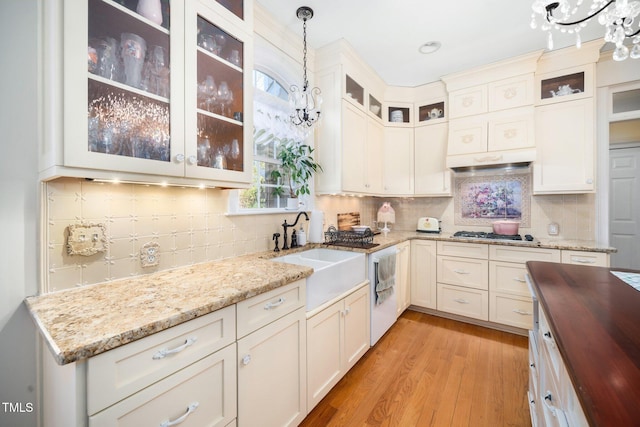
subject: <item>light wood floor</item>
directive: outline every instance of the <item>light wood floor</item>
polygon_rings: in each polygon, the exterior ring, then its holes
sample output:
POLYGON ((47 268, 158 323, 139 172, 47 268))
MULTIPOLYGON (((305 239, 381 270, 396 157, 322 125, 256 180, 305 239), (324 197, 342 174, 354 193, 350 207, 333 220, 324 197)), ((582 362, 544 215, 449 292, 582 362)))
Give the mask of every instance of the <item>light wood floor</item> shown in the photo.
POLYGON ((493 330, 407 310, 382 338, 310 413, 300 426, 306 427, 345 426, 438 426, 531 426, 526 395, 528 379, 528 345, 526 337, 493 330))

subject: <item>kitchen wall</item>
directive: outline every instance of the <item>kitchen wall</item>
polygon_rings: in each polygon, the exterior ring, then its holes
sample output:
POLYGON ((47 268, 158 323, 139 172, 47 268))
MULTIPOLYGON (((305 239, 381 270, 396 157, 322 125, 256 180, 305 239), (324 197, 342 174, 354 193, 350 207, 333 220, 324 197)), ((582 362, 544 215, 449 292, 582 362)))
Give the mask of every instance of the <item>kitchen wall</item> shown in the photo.
MULTIPOLYGON (((71 178, 64 178, 47 183, 45 187, 45 264, 47 268, 43 292, 49 292, 84 285, 103 282, 203 262, 273 249, 272 235, 276 232, 282 233, 281 224, 285 218, 291 224, 297 214, 285 213, 262 215, 226 215, 228 192, 224 190, 107 183, 71 178), (80 223, 100 223, 105 225, 108 242, 108 251, 90 256, 68 255, 66 245, 67 226, 80 223), (160 244, 160 261, 158 266, 142 267, 140 260, 140 248, 149 241, 160 244)), ((315 199, 316 209, 325 212, 325 227, 337 224, 337 214, 344 212, 360 212, 362 224, 372 224, 383 201, 390 201, 396 212, 396 223, 391 226, 392 230, 414 230, 419 216, 432 216, 443 219, 443 233, 449 234, 461 229, 483 230, 483 227, 458 226, 454 224, 454 198, 396 198, 321 196, 315 199)), ((521 230, 539 238, 548 237, 546 230, 549 222, 557 222, 560 226, 560 238, 594 240, 594 195, 566 195, 562 196, 535 196, 531 198, 531 227, 521 230)))
POLYGON ((0 5, 0 51, 3 57, 3 64, 0 68, 0 80, 2 87, 0 101, 0 128, 2 132, 2 155, 0 159, 0 234, 3 238, 0 248, 0 400, 0 426, 23 427, 32 427, 37 425, 39 399, 37 391, 37 337, 35 327, 23 303, 24 297, 38 293, 39 264, 38 207, 38 106, 43 105, 39 102, 37 65, 38 39, 39 34, 37 10, 43 2, 39 0, 1 0, 0 5))

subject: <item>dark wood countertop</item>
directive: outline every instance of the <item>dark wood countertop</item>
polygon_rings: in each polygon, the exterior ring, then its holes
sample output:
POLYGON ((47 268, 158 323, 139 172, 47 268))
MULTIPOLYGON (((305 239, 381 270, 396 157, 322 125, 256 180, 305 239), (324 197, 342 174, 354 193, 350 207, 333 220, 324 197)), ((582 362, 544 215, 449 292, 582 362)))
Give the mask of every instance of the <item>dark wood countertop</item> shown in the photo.
POLYGON ((544 309, 556 342, 588 421, 592 426, 625 426, 640 425, 640 292, 610 273, 619 269, 540 262, 526 262, 540 304, 544 309))

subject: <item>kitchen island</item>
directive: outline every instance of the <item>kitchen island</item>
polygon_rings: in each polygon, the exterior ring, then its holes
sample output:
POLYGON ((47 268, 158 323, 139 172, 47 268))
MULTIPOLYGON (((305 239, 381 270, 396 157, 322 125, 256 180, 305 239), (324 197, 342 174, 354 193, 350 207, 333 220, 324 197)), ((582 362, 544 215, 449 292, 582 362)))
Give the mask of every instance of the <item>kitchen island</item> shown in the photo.
POLYGON ((613 274, 616 270, 608 268, 532 261, 526 263, 532 284, 550 332, 545 338, 553 338, 588 423, 593 426, 625 426, 638 425, 640 412, 640 291, 613 274))

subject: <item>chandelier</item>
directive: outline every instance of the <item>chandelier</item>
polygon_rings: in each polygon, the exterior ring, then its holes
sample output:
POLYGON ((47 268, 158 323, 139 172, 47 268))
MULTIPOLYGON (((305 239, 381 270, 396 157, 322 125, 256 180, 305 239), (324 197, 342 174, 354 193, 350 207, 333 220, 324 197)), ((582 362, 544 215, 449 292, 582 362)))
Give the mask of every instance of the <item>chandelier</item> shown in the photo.
POLYGON ((582 18, 574 18, 585 0, 575 0, 575 5, 569 0, 535 0, 532 5, 533 10, 531 24, 531 28, 537 28, 537 18, 542 19, 541 29, 548 32, 548 48, 553 50, 553 38, 551 28, 563 33, 576 34, 576 47, 580 48, 581 44, 580 31, 593 18, 597 16, 598 22, 605 27, 604 41, 616 44, 612 59, 622 61, 630 57, 634 59, 640 58, 640 1, 620 0, 592 0, 588 14, 582 18), (632 45, 631 51, 624 43, 625 38, 632 38, 632 45))
POLYGON ((298 18, 303 21, 303 69, 304 73, 302 91, 297 85, 292 85, 290 89, 289 100, 292 109, 291 116, 291 121, 294 125, 306 128, 308 131, 320 118, 321 113, 320 108, 322 101, 320 88, 315 87, 310 90, 307 75, 307 48, 306 33, 307 21, 313 17, 313 10, 305 6, 298 8, 296 14, 298 18))

